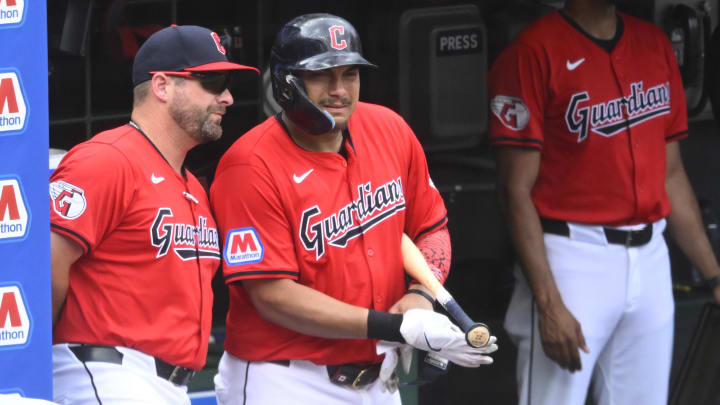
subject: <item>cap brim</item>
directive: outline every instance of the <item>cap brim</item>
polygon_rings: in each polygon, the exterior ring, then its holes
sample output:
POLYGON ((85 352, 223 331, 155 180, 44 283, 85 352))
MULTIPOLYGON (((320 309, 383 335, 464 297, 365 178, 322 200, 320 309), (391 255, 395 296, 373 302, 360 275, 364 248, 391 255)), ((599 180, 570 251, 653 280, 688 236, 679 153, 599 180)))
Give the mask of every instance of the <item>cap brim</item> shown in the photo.
POLYGON ((260 74, 259 69, 249 66, 242 65, 234 63, 221 61, 222 62, 215 62, 188 68, 185 68, 184 71, 196 72, 203 71, 216 71, 239 70, 252 70, 259 74, 260 74))

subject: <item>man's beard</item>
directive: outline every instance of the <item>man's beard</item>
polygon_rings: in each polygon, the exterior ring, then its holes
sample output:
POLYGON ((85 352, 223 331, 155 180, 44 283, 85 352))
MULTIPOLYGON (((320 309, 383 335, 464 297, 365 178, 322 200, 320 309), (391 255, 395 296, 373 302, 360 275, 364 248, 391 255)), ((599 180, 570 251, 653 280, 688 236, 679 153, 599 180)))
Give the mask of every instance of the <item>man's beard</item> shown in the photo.
POLYGON ((170 113, 175 122, 193 138, 200 144, 218 140, 222 135, 222 128, 219 123, 212 119, 212 113, 225 113, 225 106, 209 107, 204 111, 198 108, 186 107, 185 98, 184 96, 173 101, 170 106, 170 113))

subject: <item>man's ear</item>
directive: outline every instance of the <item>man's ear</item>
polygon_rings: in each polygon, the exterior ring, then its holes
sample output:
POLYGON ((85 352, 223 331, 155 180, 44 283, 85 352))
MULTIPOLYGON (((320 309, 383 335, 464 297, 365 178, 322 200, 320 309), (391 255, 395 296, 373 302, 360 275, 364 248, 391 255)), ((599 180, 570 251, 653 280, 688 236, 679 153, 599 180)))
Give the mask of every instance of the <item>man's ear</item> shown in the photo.
POLYGON ((171 78, 163 73, 156 73, 151 80, 151 91, 154 96, 158 99, 163 102, 167 102, 169 98, 169 93, 171 85, 171 78))

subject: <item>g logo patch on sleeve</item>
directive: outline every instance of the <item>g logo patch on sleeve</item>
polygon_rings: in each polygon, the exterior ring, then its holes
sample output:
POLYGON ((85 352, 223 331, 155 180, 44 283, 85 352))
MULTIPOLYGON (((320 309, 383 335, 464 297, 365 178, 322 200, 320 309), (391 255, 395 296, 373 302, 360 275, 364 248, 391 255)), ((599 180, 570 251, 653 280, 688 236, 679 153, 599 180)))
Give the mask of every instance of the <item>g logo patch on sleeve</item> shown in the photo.
POLYGON ((223 254, 226 264, 230 266, 234 266, 262 262, 264 254, 264 247, 259 236, 257 231, 252 227, 247 227, 230 230, 225 240, 225 245, 223 254))
POLYGON ((491 101, 491 110, 504 126, 514 131, 519 131, 525 128, 529 121, 530 113, 527 107, 520 98, 501 95, 496 95, 491 101))
POLYGON ((75 219, 82 215, 86 209, 87 203, 82 189, 64 181, 50 183, 49 190, 53 208, 57 214, 66 219, 75 219))

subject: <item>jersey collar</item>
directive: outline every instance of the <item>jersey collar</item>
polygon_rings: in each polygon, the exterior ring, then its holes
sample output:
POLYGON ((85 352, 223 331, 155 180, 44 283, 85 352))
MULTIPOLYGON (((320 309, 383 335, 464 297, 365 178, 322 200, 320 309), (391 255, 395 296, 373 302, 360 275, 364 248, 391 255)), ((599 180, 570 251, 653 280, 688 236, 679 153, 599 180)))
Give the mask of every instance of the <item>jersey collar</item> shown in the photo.
MULTIPOLYGON (((130 120, 127 124, 132 127, 140 133, 147 141, 160 156, 170 167, 170 164, 153 142, 149 138, 139 126, 134 121, 130 120)), ((183 178, 187 179, 186 173, 186 169, 185 165, 181 165, 181 174, 183 178)))

